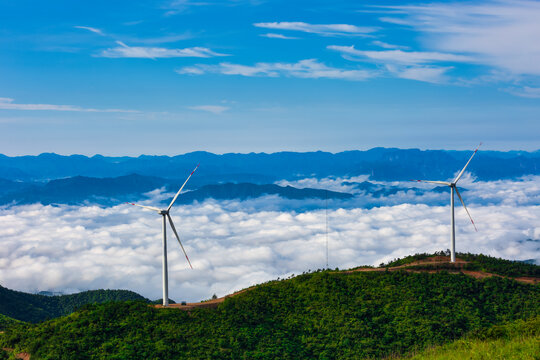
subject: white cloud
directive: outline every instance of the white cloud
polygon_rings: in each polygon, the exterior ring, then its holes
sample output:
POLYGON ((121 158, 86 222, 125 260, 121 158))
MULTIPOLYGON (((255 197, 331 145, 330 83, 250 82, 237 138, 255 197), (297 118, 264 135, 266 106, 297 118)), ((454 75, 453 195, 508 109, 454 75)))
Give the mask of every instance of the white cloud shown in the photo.
POLYGON ((161 58, 194 57, 205 58, 223 56, 229 56, 226 54, 222 54, 215 52, 210 49, 202 47, 196 47, 181 49, 171 49, 156 47, 149 47, 129 46, 119 40, 115 42, 120 46, 104 50, 100 54, 95 56, 110 58, 147 58, 152 59, 161 58))
POLYGON ((210 5, 212 3, 207 2, 187 0, 175 0, 167 4, 164 8, 169 10, 164 14, 167 16, 175 15, 183 12, 189 8, 191 7, 204 6, 210 5))
POLYGON ((253 23, 255 27, 280 30, 287 30, 298 31, 326 36, 367 36, 365 35, 376 31, 378 29, 371 27, 362 27, 346 24, 311 24, 303 22, 266 22, 262 23, 253 23))
POLYGON ((472 58, 465 56, 446 53, 411 51, 403 51, 398 49, 379 51, 367 51, 355 49, 354 46, 341 46, 331 45, 326 47, 331 50, 338 51, 346 59, 354 61, 367 60, 383 64, 389 75, 405 79, 414 80, 432 83, 442 83, 448 81, 446 73, 454 67, 448 66, 425 65, 427 64, 443 62, 473 62, 472 58))
POLYGON ((434 3, 419 5, 381 7, 390 10, 395 14, 382 17, 382 21, 409 26, 420 32, 424 45, 434 50, 462 54, 469 54, 486 65, 495 67, 517 75, 540 75, 540 44, 537 40, 540 36, 540 5, 539 1, 510 0, 484 1, 477 3, 464 3, 460 2, 444 3, 434 3))
POLYGON ((298 39, 297 37, 293 37, 282 35, 284 34, 267 33, 266 34, 262 34, 259 36, 264 37, 270 38, 283 39, 298 39))
POLYGON ((19 104, 14 102, 14 99, 8 98, 0 98, 0 109, 7 110, 23 110, 46 111, 62 111, 85 112, 110 112, 133 113, 137 113, 140 112, 135 110, 113 109, 102 109, 84 108, 72 105, 64 105, 42 104, 19 104))
MULTIPOLYGON (((153 300, 161 296, 161 218, 152 212, 121 205, 113 208, 29 205, 0 209, 0 277, 3 286, 23 291, 112 288, 132 289, 153 300)), ((195 269, 190 270, 175 240, 169 237, 169 280, 171 297, 176 300, 202 300, 215 293, 220 296, 256 283, 325 266, 325 209, 301 212, 260 210, 274 198, 268 197, 248 202, 229 201, 225 202, 208 201, 186 206, 175 206, 171 214, 195 269)), ((449 248, 449 206, 431 206, 419 203, 420 197, 409 194, 401 194, 401 200, 408 198, 411 203, 370 208, 330 208, 328 212, 329 232, 330 266, 344 268, 365 264, 375 264, 412 253, 437 251, 449 248)), ((540 177, 529 177, 520 181, 474 182, 468 175, 462 179, 462 187, 469 189, 462 194, 479 229, 478 234, 474 231, 463 209, 456 207, 456 251, 482 253, 512 259, 540 259, 540 225, 540 177), (491 199, 498 199, 496 204, 490 204, 491 199)), ((145 203, 154 206, 164 194, 154 193, 156 198, 145 203)), ((321 183, 339 185, 340 179, 325 179, 321 183)), ((448 202, 448 193, 434 195, 444 197, 448 202)))
MULTIPOLYGON (((407 21, 403 19, 397 18, 388 17, 382 16, 384 17, 380 17, 379 20, 385 22, 398 25, 404 25, 406 26, 411 24, 407 21)), ((401 14, 404 12, 397 12, 396 10, 395 14, 401 14)))
POLYGON ((205 74, 207 65, 198 65, 194 66, 190 66, 182 68, 174 71, 178 73, 179 74, 198 75, 200 75, 205 74))
POLYGON ((302 78, 322 78, 352 80, 364 80, 376 76, 375 72, 365 70, 333 68, 319 62, 315 59, 307 59, 294 63, 257 63, 253 66, 227 63, 221 63, 218 65, 207 65, 199 64, 194 66, 186 67, 176 70, 177 73, 182 74, 200 75, 207 73, 216 73, 229 75, 275 77, 284 76, 302 78))
POLYGON ((343 54, 364 58, 379 62, 408 65, 413 65, 438 62, 471 62, 474 60, 471 57, 446 53, 413 51, 392 50, 376 51, 367 51, 354 49, 354 46, 341 46, 331 45, 326 47, 331 50, 337 51, 343 54))
POLYGON ((372 44, 386 49, 400 49, 405 50, 410 49, 408 48, 410 47, 391 44, 384 42, 376 40, 377 41, 372 41, 372 44))
POLYGON ((74 26, 74 28, 82 29, 87 30, 91 32, 95 33, 102 36, 105 36, 105 34, 99 29, 91 27, 83 26, 74 26))
MULTIPOLYGON (((357 196, 351 200, 343 201, 330 201, 328 206, 350 208, 358 207, 391 206, 407 203, 434 205, 444 205, 448 203, 449 193, 432 191, 436 186, 431 184, 408 181, 395 181, 391 182, 370 180, 368 174, 355 177, 347 178, 306 178, 293 181, 282 180, 275 183, 282 186, 288 185, 299 188, 309 187, 356 194, 357 196), (401 190, 392 195, 380 197, 359 189, 354 185, 365 181, 369 181, 380 189, 400 188, 401 190), (413 188, 425 191, 419 193, 415 192, 413 188)), ((526 176, 517 180, 477 181, 469 172, 465 172, 460 180, 459 185, 467 204, 472 204, 480 206, 492 206, 496 205, 513 206, 533 206, 540 205, 540 176, 526 176)), ((302 203, 307 204, 307 199, 300 202, 288 205, 283 201, 277 209, 301 209, 302 203)), ((324 205, 320 200, 311 204, 311 208, 316 208, 324 205)))
POLYGON ((386 68, 390 73, 399 78, 411 80, 414 80, 432 83, 443 83, 447 81, 446 73, 454 67, 421 66, 405 67, 402 66, 386 65, 386 68))
POLYGON ((507 89, 508 92, 514 95, 527 98, 540 98, 540 88, 536 87, 533 87, 525 86, 522 88, 515 88, 507 89))
POLYGON ((447 82, 450 78, 444 75, 449 67, 418 66, 422 63, 429 63, 437 61, 466 63, 484 67, 485 73, 471 79, 459 78, 454 80, 454 84, 471 85, 501 83, 500 89, 517 96, 533 98, 538 98, 536 90, 540 83, 540 44, 536 39, 540 37, 540 5, 539 1, 521 0, 483 0, 478 2, 435 2, 416 5, 374 6, 367 12, 385 14, 378 20, 401 27, 406 27, 417 32, 416 38, 425 51, 403 54, 379 53, 343 54, 348 60, 357 60, 355 56, 361 56, 372 61, 379 61, 395 67, 396 71, 389 73, 399 77, 431 82, 447 82), (433 57, 432 54, 444 54, 443 58, 433 57))
POLYGON ((203 1, 185 0, 174 0, 162 7, 168 11, 164 14, 167 16, 175 15, 187 11, 192 7, 213 6, 237 6, 246 4, 253 5, 258 5, 265 0, 214 0, 207 2, 203 1))
POLYGON ((320 179, 316 178, 305 178, 292 181, 290 180, 281 180, 276 182, 277 185, 284 186, 290 186, 298 188, 308 188, 325 189, 331 191, 343 192, 350 193, 356 193, 354 185, 347 185, 343 182, 359 183, 370 180, 368 175, 362 175, 360 176, 350 177, 346 178, 336 177, 329 177, 320 179))
POLYGON ((229 107, 217 105, 202 105, 198 106, 192 106, 188 108, 194 110, 199 110, 209 112, 215 114, 220 114, 230 109, 229 107))
POLYGON ((141 44, 155 44, 172 43, 193 38, 195 36, 189 32, 186 32, 181 34, 173 34, 154 37, 143 38, 139 37, 127 37, 123 36, 123 39, 128 40, 131 42, 135 42, 141 44))

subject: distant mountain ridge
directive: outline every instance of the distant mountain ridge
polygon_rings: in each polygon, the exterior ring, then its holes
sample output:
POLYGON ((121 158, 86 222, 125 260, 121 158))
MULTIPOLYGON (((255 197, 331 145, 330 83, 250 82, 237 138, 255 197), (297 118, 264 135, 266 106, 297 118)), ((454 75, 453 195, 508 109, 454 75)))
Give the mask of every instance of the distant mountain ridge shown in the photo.
POLYGON ((135 174, 113 178, 94 178, 79 176, 68 178, 52 180, 44 184, 28 183, 24 187, 24 183, 19 182, 17 187, 13 186, 16 190, 10 191, 2 191, 5 189, 0 189, 0 204, 30 204, 34 203, 51 204, 66 204, 75 205, 90 202, 101 204, 112 204, 129 200, 129 196, 135 194, 139 195, 168 185, 172 182, 163 179, 135 174))
POLYGON ((348 199, 354 196, 348 193, 324 190, 324 189, 305 188, 301 189, 290 186, 281 186, 273 184, 266 184, 262 185, 247 183, 234 184, 234 183, 221 184, 206 185, 196 190, 184 194, 179 199, 180 203, 190 203, 194 201, 199 201, 211 198, 218 200, 224 200, 235 199, 244 200, 250 198, 255 198, 266 195, 277 195, 289 199, 297 199, 297 200, 310 198, 321 199, 329 198, 330 199, 348 199))
MULTIPOLYGON (((385 197, 386 196, 393 195, 401 191, 412 191, 418 194, 424 193, 426 190, 414 187, 407 188, 398 186, 386 185, 377 184, 372 182, 367 181, 361 182, 356 182, 344 181, 342 185, 352 186, 364 194, 368 194, 375 198, 385 197)), ((444 192, 448 192, 448 188, 445 186, 438 186, 428 191, 434 191, 439 193, 444 192)), ((462 189, 462 192, 468 190, 466 189, 462 189)))
MULTIPOLYGON (((141 175, 172 179, 180 179, 189 173, 197 163, 201 163, 197 178, 192 179, 196 186, 224 182, 272 183, 278 180, 313 177, 370 175, 373 180, 407 180, 413 178, 427 178, 444 179, 453 177, 456 171, 463 167, 473 151, 420 150, 416 149, 375 148, 365 151, 349 151, 333 153, 319 151, 300 153, 296 152, 260 153, 239 154, 231 153, 219 155, 201 151, 174 156, 107 157, 99 155, 88 157, 80 155, 65 156, 47 153, 36 156, 26 156, 10 157, 0 154, 0 178, 11 180, 40 181, 77 176, 96 177, 116 177, 136 173, 141 175)), ((513 178, 525 175, 540 175, 540 151, 531 152, 517 151, 512 152, 480 151, 468 170, 481 180, 489 180, 513 178)))
MULTIPOLYGON (((201 163, 201 167, 187 185, 186 192, 179 201, 186 204, 211 198, 219 200, 248 199, 268 195, 275 195, 287 199, 333 199, 346 200, 352 198, 351 194, 327 191, 323 189, 283 187, 274 184, 282 180, 291 181, 306 178, 322 178, 326 177, 350 179, 360 175, 369 175, 369 181, 361 183, 347 182, 342 184, 354 186, 354 192, 369 195, 372 200, 396 194, 401 191, 423 193, 423 189, 378 184, 377 181, 400 181, 414 179, 432 179, 439 180, 452 179, 471 155, 472 151, 456 151, 378 148, 365 151, 349 151, 337 153, 319 152, 295 153, 295 152, 235 154, 218 155, 206 152, 196 152, 175 156, 106 157, 99 155, 88 157, 80 155, 63 156, 54 154, 43 154, 36 156, 9 157, 0 154, 0 205, 29 204, 33 203, 82 205, 86 204, 115 205, 124 202, 146 200, 145 192, 163 188, 169 192, 176 192, 196 163, 201 163)), ((540 175, 540 152, 510 152, 480 151, 468 169, 478 180, 514 179, 527 175, 540 175)), ((435 188, 436 192, 447 191, 446 188, 435 188)))
MULTIPOLYGON (((11 191, 0 188, 0 205, 13 204, 19 205, 31 203, 80 205, 85 204, 115 205, 128 201, 136 201, 147 198, 144 194, 153 190, 164 188, 170 192, 176 192, 183 182, 179 180, 173 180, 133 174, 114 178, 95 178, 78 176, 71 178, 52 180, 39 186, 34 183, 23 183, 19 182, 17 186, 7 186, 6 189, 16 189, 11 191)), ((307 188, 301 189, 289 186, 281 186, 273 184, 231 183, 204 185, 197 189, 187 187, 195 190, 184 192, 179 199, 179 203, 188 204, 196 201, 200 202, 210 198, 221 200, 243 200, 268 195, 276 195, 289 199, 306 199, 311 198, 326 199, 348 199, 354 196, 347 193, 307 188)), ((8 180, 4 180, 5 183, 13 183, 8 180)))
MULTIPOLYGON (((133 174, 114 178, 94 178, 78 176, 71 178, 52 180, 44 184, 16 182, 0 179, 0 183, 9 184, 0 189, 0 205, 20 205, 38 203, 46 205, 55 204, 80 205, 87 205, 96 204, 106 206, 112 206, 127 202, 132 202, 148 199, 147 193, 157 189, 161 189, 173 193, 180 187, 182 181, 133 174), (10 186, 10 182, 17 185, 10 186)), ((178 199, 178 204, 190 204, 196 201, 202 202, 208 199, 223 200, 237 200, 241 201, 269 195, 273 195, 292 200, 318 199, 349 200, 357 196, 370 196, 376 199, 402 192, 411 191, 419 195, 427 190, 414 187, 404 187, 378 184, 365 181, 363 182, 342 182, 343 185, 352 186, 358 194, 354 194, 313 188, 298 188, 291 186, 282 186, 273 184, 233 183, 203 185, 199 188, 187 187, 178 199)), ((448 192, 447 187, 437 187, 428 191, 443 192, 448 192)), ((168 203, 171 199, 165 199, 162 204, 168 203)))

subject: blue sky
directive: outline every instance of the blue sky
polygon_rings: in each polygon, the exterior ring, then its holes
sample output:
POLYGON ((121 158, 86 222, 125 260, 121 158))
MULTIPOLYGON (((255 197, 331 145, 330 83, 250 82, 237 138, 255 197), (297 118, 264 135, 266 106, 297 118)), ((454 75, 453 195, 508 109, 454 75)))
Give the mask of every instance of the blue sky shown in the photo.
POLYGON ((486 149, 514 149, 535 150, 540 148, 540 1, 411 2, 386 1, 179 1, 0 1, 0 154, 19 155, 45 152, 116 155, 175 154, 199 150, 218 152, 255 152, 365 149, 377 146, 396 147, 471 149, 483 140, 486 149))

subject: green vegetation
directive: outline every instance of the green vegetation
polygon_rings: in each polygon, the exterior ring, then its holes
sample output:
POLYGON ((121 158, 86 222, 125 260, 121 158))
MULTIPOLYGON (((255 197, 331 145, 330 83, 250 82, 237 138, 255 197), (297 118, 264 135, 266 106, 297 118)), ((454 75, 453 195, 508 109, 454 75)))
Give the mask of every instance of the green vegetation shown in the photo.
MULTIPOLYGON (((164 304, 163 303, 163 299, 161 298, 153 301, 148 302, 151 304, 158 305, 164 304)), ((169 298, 168 301, 169 299, 169 304, 175 304, 177 303, 173 300, 169 298)))
MULTIPOLYGON (((464 270, 480 271, 487 272, 504 276, 515 277, 525 276, 540 277, 540 266, 519 261, 514 261, 497 258, 480 254, 481 255, 466 253, 456 253, 457 258, 467 261, 468 263, 463 265, 464 270)), ((425 260, 433 256, 444 256, 448 257, 450 255, 449 251, 444 252, 440 251, 433 254, 423 253, 412 255, 402 258, 395 259, 387 263, 380 264, 379 267, 395 267, 410 264, 416 261, 425 260)), ((432 269, 455 269, 457 266, 450 264, 425 264, 421 265, 414 265, 409 268, 431 270, 432 269)))
POLYGON ((21 324, 22 322, 20 321, 1 314, 0 315, 0 331, 2 331, 7 328, 17 324, 21 324))
POLYGON ((453 272, 460 271, 460 268, 450 263, 435 263, 433 264, 424 264, 407 266, 406 269, 409 270, 419 270, 436 271, 447 270, 445 271, 453 272))
POLYGON ((458 254, 458 256, 464 260, 471 262, 465 265, 463 269, 470 270, 481 271, 493 273, 505 276, 515 277, 524 276, 540 277, 540 266, 518 261, 513 261, 482 255, 468 254, 458 254))
POLYGON ((458 339, 470 333, 489 336, 497 331, 486 328, 512 321, 540 316, 540 287, 501 278, 476 280, 463 274, 390 272, 359 272, 347 274, 326 271, 301 275, 291 279, 266 283, 227 299, 216 309, 198 309, 187 312, 176 309, 156 309, 143 302, 127 302, 87 305, 71 315, 33 325, 22 325, 9 328, 0 338, 0 347, 10 347, 31 353, 33 359, 308 359, 344 359, 377 358, 419 350, 458 339))
POLYGON ((405 265, 417 261, 424 260, 430 257, 435 256, 448 256, 450 255, 449 251, 446 252, 442 251, 440 252, 436 252, 433 254, 423 253, 419 253, 412 255, 407 256, 403 258, 398 258, 388 262, 389 263, 381 263, 378 267, 393 267, 405 265))
POLYGON ((83 305, 91 303, 101 303, 113 301, 118 301, 135 300, 146 301, 148 300, 134 292, 125 290, 99 290, 87 291, 71 295, 51 296, 37 295, 11 290, 0 286, 0 313, 14 319, 30 322, 37 322, 69 314, 83 305))
MULTIPOLYGON (((540 287, 497 277, 478 280, 463 274, 455 274, 456 266, 444 262, 406 267, 415 270, 438 270, 438 273, 412 273, 404 271, 358 272, 318 271, 260 285, 227 299, 215 309, 193 309, 188 312, 176 309, 158 309, 150 306, 147 299, 128 291, 99 290, 64 296, 51 297, 21 293, 0 287, 0 312, 8 316, 0 316, 0 347, 15 348, 15 352, 30 352, 33 359, 256 359, 350 359, 395 357, 411 354, 407 359, 537 359, 540 352, 540 287), (59 317, 37 324, 24 323, 14 319, 34 322, 59 317)), ((470 254, 456 254, 469 263, 460 265, 463 269, 483 271, 508 276, 538 276, 540 266, 470 254)), ((404 265, 433 256, 429 254, 418 254, 401 259, 396 259, 382 267, 404 265)), ((9 357, 0 352, 0 359, 9 357)), ((434 255, 448 256, 442 252, 434 255)))
POLYGON ((486 359, 495 360, 532 360, 540 358, 540 317, 535 317, 527 320, 520 320, 503 325, 499 325, 486 329, 474 332, 462 339, 457 340, 451 343, 428 349, 409 357, 403 358, 403 360, 461 360, 465 359, 476 360, 486 359))

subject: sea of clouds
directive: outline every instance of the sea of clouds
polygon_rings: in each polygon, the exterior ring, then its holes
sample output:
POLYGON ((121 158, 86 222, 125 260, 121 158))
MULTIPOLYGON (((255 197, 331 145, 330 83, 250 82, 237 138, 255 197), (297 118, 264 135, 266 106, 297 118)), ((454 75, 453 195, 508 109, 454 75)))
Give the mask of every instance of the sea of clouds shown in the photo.
MULTIPOLYGON (((447 250, 450 246, 450 225, 449 192, 426 191, 420 194, 406 189, 390 196, 375 199, 342 182, 365 182, 367 176, 351 179, 304 179, 293 182, 278 182, 299 187, 311 187, 356 193, 356 197, 349 201, 326 200, 290 200, 269 196, 243 201, 208 201, 173 207, 171 214, 194 268, 190 269, 172 233, 168 228, 169 294, 173 300, 197 301, 210 298, 214 294, 221 296, 261 282, 326 267, 326 242, 328 238, 329 267, 342 269, 363 265, 374 265, 414 253, 447 250)), ((109 207, 89 206, 46 206, 36 204, 0 208, 0 285, 25 292, 34 292, 44 290, 68 292, 103 288, 133 290, 151 299, 161 298, 161 217, 156 213, 127 205, 109 207)), ((516 180, 478 182, 468 176, 461 179, 462 195, 478 227, 476 233, 456 196, 456 248, 458 252, 471 252, 518 260, 533 259, 540 263, 540 177, 527 177, 516 180)), ((147 205, 155 205, 172 195, 157 190, 148 194, 147 205)), ((434 188, 430 185, 405 182, 379 183, 388 186, 434 188)))

